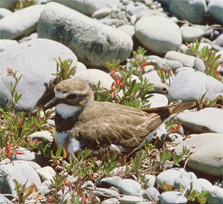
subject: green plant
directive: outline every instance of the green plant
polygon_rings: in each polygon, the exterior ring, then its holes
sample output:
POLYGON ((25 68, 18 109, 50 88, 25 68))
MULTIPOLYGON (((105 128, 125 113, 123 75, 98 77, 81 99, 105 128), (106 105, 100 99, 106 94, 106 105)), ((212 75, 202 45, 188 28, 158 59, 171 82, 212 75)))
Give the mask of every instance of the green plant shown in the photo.
POLYGON ((76 68, 77 67, 72 66, 73 60, 71 59, 62 60, 60 57, 58 60, 58 62, 55 58, 57 70, 55 74, 51 74, 55 76, 56 76, 56 84, 63 80, 70 78, 71 75, 76 68))
POLYGON ((206 94, 205 92, 199 100, 196 96, 196 99, 198 106, 199 109, 202 109, 206 107, 218 107, 222 108, 223 106, 223 96, 220 95, 215 98, 216 99, 211 100, 207 97, 206 96, 205 98, 206 94))
POLYGON ((204 47, 199 50, 200 43, 197 40, 193 45, 189 47, 189 51, 190 50, 198 57, 204 62, 206 68, 205 73, 221 81, 221 78, 218 71, 217 70, 218 66, 220 65, 220 61, 219 60, 221 56, 220 54, 218 55, 216 55, 216 51, 214 51, 207 46, 204 47))
POLYGON ((168 82, 168 80, 172 75, 171 70, 169 69, 159 68, 161 69, 157 70, 157 72, 162 81, 162 83, 170 84, 168 82))

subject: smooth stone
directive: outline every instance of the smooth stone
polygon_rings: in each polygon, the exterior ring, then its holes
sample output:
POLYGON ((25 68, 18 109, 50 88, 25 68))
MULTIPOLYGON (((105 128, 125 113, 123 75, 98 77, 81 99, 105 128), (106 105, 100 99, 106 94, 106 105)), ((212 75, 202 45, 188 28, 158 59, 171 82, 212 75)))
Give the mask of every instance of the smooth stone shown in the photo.
POLYGON ((36 171, 40 177, 43 181, 48 180, 53 180, 53 177, 57 176, 56 175, 56 173, 52 167, 48 166, 41 168, 36 170, 36 171))
POLYGON ((223 24, 223 4, 222 0, 210 0, 210 1, 208 5, 208 11, 211 17, 218 22, 218 23, 223 24))
POLYGON ((104 0, 93 0, 95 1, 89 0, 54 0, 55 1, 66 6, 82 13, 89 16, 93 14, 96 11, 103 8, 110 7, 111 7, 119 2, 119 0, 108 0, 110 1, 104 0))
POLYGON ((133 6, 126 11, 129 13, 132 17, 132 15, 136 15, 138 17, 136 18, 141 18, 151 16, 153 16, 152 10, 148 7, 143 4, 142 5, 134 6, 133 6))
POLYGON ((76 74, 80 72, 86 71, 87 70, 87 66, 86 68, 85 64, 83 64, 83 63, 78 61, 77 64, 76 69, 75 67, 74 73, 71 73, 75 75, 76 74))
POLYGON ((9 10, 5 8, 0 8, 0 19, 1 19, 7 16, 8 15, 12 14, 12 11, 9 10))
POLYGON ((200 58, 196 57, 195 60, 194 64, 194 68, 198 71, 200 71, 205 72, 206 68, 206 67, 204 63, 200 58))
POLYGON ((108 177, 101 179, 100 184, 101 185, 105 185, 109 187, 113 186, 116 187, 117 187, 119 182, 122 180, 121 178, 117 176, 112 176, 114 177, 108 177))
POLYGON ((120 198, 120 194, 115 190, 104 188, 95 188, 97 189, 93 190, 93 193, 96 195, 105 197, 109 198, 113 197, 118 198, 120 198))
POLYGON ((109 198, 111 199, 107 199, 101 202, 103 203, 100 204, 117 204, 118 203, 118 199, 116 198, 109 198))
POLYGON ((154 70, 149 72, 148 72, 142 75, 143 79, 147 79, 150 83, 162 83, 161 79, 156 70, 154 70))
POLYGON ((141 186, 138 182, 131 179, 124 179, 119 182, 117 187, 119 191, 123 193, 124 194, 129 195, 138 196, 141 190, 141 186))
POLYGON ((110 8, 105 7, 107 8, 103 8, 95 11, 91 16, 93 18, 97 18, 98 19, 103 18, 109 15, 112 11, 112 9, 110 8))
POLYGON ((41 195, 44 195, 42 196, 49 194, 50 192, 49 188, 45 185, 41 184, 38 186, 37 187, 41 195))
POLYGON ((206 179, 200 178, 199 179, 198 177, 197 182, 201 185, 202 191, 206 191, 210 189, 212 189, 213 185, 212 186, 211 182, 206 179))
POLYGON ((118 29, 124 32, 130 36, 132 39, 135 33, 135 27, 132 25, 123 25, 119 27, 118 28, 118 29))
POLYGON ((182 125, 182 126, 186 128, 192 132, 197 133, 209 133, 207 132, 216 133, 223 133, 223 128, 222 124, 223 118, 223 109, 213 108, 209 107, 211 108, 206 108, 201 110, 197 112, 185 112, 181 113, 176 116, 175 120, 179 121, 182 125))
POLYGON ((192 23, 200 24, 205 20, 207 9, 206 1, 204 0, 185 0, 181 1, 177 0, 172 0, 169 5, 169 9, 172 14, 179 18, 184 19, 192 23))
POLYGON ((12 14, 7 16, 0 20, 0 34, 1 32, 0 38, 3 39, 14 39, 22 35, 25 35, 32 32, 33 31, 37 28, 37 23, 39 20, 40 15, 44 7, 44 5, 35 5, 23 9, 13 13, 12 14))
POLYGON ((165 65, 166 66, 174 72, 179 68, 183 67, 183 64, 179 61, 175 60, 171 60, 164 58, 161 59, 161 60, 165 65))
POLYGON ((13 204, 8 198, 1 194, 0 195, 0 203, 3 204, 13 204))
POLYGON ((1 0, 0 6, 3 8, 12 9, 14 8, 16 1, 17 0, 1 0))
POLYGON ((21 161, 19 162, 1 163, 0 166, 0 194, 9 194, 16 195, 16 193, 14 189, 15 187, 15 183, 12 181, 15 179, 18 181, 20 185, 24 185, 26 182, 26 187, 28 187, 34 183, 38 186, 41 182, 39 177, 35 170, 26 162, 23 162, 21 161))
POLYGON ((190 101, 195 101, 200 100, 205 93, 206 93, 205 97, 208 97, 209 102, 210 101, 216 99, 218 96, 223 94, 223 84, 218 80, 202 72, 193 70, 194 69, 181 69, 183 70, 177 69, 181 71, 179 71, 176 76, 173 80, 170 86, 168 94, 168 97, 170 101, 182 100, 183 102, 190 101))
POLYGON ((111 76, 103 71, 102 71, 98 69, 88 69, 88 70, 75 74, 75 77, 78 77, 85 81, 89 83, 89 85, 94 86, 92 85, 97 86, 99 81, 100 81, 100 86, 101 88, 105 88, 110 90, 111 86, 113 82, 113 80, 111 76))
POLYGON ((160 173, 161 174, 158 174, 156 181, 157 185, 159 186, 163 183, 165 182, 165 184, 170 184, 172 187, 174 184, 175 177, 176 178, 180 175, 181 171, 181 169, 175 168, 171 169, 169 169, 165 171, 160 173))
POLYGON ((174 203, 183 204, 187 204, 188 202, 186 201, 188 201, 186 197, 183 196, 181 192, 171 191, 167 191, 169 192, 165 192, 161 194, 160 199, 160 204, 167 204, 174 203))
POLYGON ((186 172, 182 171, 179 176, 175 178, 174 183, 174 188, 179 189, 181 185, 183 189, 188 191, 195 190, 198 192, 201 192, 202 190, 202 188, 200 184, 197 180, 197 179, 196 175, 192 172, 186 172))
POLYGON ((114 28, 121 26, 124 24, 124 21, 119 19, 113 19, 108 17, 104 17, 106 18, 98 19, 99 22, 108 26, 110 26, 114 28))
POLYGON ((214 42, 215 44, 221 46, 219 47, 223 47, 223 34, 220 35, 216 38, 214 42))
POLYGON ((207 196, 208 200, 207 198, 208 203, 212 204, 212 203, 214 204, 223 203, 223 189, 217 186, 213 186, 212 190, 208 192, 207 196))
POLYGON ((188 42, 193 42, 197 40, 201 39, 204 34, 204 31, 201 29, 196 27, 182 26, 180 29, 182 35, 183 41, 188 42))
POLYGON ((196 134, 190 135, 191 137, 187 139, 175 147, 176 153, 179 155, 182 151, 184 147, 187 147, 194 152, 188 161, 187 165, 191 168, 209 175, 216 176, 223 176, 223 153, 222 149, 223 139, 223 134, 211 133, 204 133, 202 134, 196 134))
POLYGON ((11 99, 10 88, 10 82, 13 81, 12 77, 7 76, 7 72, 6 68, 10 67, 15 70, 18 71, 17 76, 23 75, 16 89, 17 93, 22 95, 15 108, 19 110, 29 111, 33 110, 36 106, 41 105, 45 103, 50 100, 49 90, 50 90, 49 84, 56 78, 51 74, 56 73, 56 63, 54 59, 58 60, 59 56, 62 60, 67 59, 72 59, 73 61, 72 66, 75 66, 77 62, 77 59, 75 55, 70 49, 59 43, 51 40, 45 39, 35 39, 37 40, 32 40, 22 43, 13 46, 13 50, 9 48, 2 52, 0 52, 0 69, 1 73, 0 88, 0 101, 4 107, 6 99, 11 99))
POLYGON ((166 58, 170 60, 175 60, 181 62, 184 66, 193 67, 194 67, 195 57, 193 56, 188 55, 174 51, 170 51, 166 53, 165 58, 166 58))
POLYGON ((151 16, 153 17, 149 17, 143 18, 136 23, 135 28, 135 35, 136 37, 142 44, 144 46, 148 49, 157 54, 164 54, 169 51, 172 50, 178 50, 182 41, 180 30, 177 24, 174 23, 170 20, 164 17, 156 16, 151 16))
POLYGON ((78 12, 60 4, 53 2, 46 4, 41 15, 38 23, 38 27, 37 31, 40 38, 46 38, 55 40, 62 43, 71 49, 77 56, 79 61, 80 61, 87 65, 95 67, 103 67, 106 61, 111 61, 115 59, 120 60, 121 63, 130 55, 133 47, 133 42, 130 36, 123 32, 115 28, 105 25, 78 12))
POLYGON ((153 187, 155 185, 156 177, 157 176, 151 175, 145 175, 145 185, 144 183, 145 188, 153 187))
POLYGON ((151 200, 151 197, 153 201, 158 202, 160 195, 159 191, 155 188, 154 187, 150 187, 146 189, 143 195, 144 198, 147 199, 151 200))
POLYGON ((150 108, 158 107, 163 106, 169 105, 168 104, 168 99, 165 95, 156 93, 153 93, 151 98, 149 98, 149 102, 150 108))
POLYGON ((48 131, 41 131, 33 133, 30 135, 29 136, 33 142, 35 140, 41 141, 46 140, 47 142, 51 142, 53 141, 53 137, 51 133, 48 131))
POLYGON ((5 49, 10 48, 13 46, 18 44, 19 43, 15 40, 11 40, 5 39, 7 40, 0 40, 0 52, 4 51, 5 49))
POLYGON ((38 38, 38 34, 37 33, 34 33, 30 34, 30 35, 23 38, 19 40, 19 43, 25 42, 26 41, 33 40, 38 38))
POLYGON ((30 166, 36 171, 36 170, 41 168, 41 166, 35 162, 31 161, 21 160, 14 160, 15 163, 26 163, 30 166))
POLYGON ((125 196, 119 199, 120 204, 136 204, 143 201, 143 199, 139 197, 135 196, 125 196))

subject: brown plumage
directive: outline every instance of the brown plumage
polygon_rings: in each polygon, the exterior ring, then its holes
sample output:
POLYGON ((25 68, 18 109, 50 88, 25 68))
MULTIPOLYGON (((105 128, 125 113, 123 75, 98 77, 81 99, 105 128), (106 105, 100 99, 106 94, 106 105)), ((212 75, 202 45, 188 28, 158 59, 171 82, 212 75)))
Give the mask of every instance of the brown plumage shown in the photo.
POLYGON ((60 98, 56 98, 53 103, 48 104, 45 108, 51 107, 60 103, 66 104, 72 106, 80 107, 81 108, 70 117, 64 118, 57 112, 55 122, 57 132, 65 131, 72 128, 67 138, 64 146, 67 148, 72 138, 74 138, 85 145, 87 147, 91 149, 97 154, 102 154, 106 151, 116 152, 120 154, 127 154, 135 150, 139 146, 140 146, 147 136, 155 129, 166 119, 172 115, 194 106, 195 102, 190 102, 181 104, 179 101, 167 106, 155 108, 139 109, 118 104, 106 102, 98 102, 94 101, 93 92, 86 82, 83 81, 78 78, 73 78, 60 82, 56 87, 56 92, 64 93, 67 96, 60 98))

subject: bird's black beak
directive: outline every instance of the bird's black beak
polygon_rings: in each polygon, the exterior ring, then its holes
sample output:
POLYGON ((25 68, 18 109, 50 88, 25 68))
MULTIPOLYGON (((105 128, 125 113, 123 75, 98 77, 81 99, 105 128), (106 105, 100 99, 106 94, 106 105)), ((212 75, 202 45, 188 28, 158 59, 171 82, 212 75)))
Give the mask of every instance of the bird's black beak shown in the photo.
POLYGON ((43 106, 43 109, 44 111, 57 105, 58 103, 59 105, 59 100, 55 98, 53 98, 53 99, 43 106))

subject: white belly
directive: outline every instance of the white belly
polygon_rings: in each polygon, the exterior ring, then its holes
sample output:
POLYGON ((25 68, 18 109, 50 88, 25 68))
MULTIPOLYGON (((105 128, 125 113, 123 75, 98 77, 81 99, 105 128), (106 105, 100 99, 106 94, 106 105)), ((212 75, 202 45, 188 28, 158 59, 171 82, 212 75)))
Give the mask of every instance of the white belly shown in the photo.
POLYGON ((60 145, 63 147, 65 142, 66 141, 68 136, 70 132, 70 130, 65 131, 59 132, 55 131, 55 142, 58 148, 60 145))

